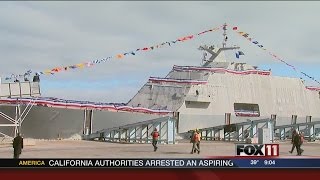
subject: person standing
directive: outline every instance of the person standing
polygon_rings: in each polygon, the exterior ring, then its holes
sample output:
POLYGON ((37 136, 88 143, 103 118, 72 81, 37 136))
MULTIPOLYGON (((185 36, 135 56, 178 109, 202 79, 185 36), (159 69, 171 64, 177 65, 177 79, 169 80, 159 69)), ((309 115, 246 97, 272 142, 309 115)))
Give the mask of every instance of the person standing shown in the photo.
POLYGON ((22 151, 23 147, 23 139, 20 135, 20 133, 18 133, 16 137, 15 137, 13 141, 14 155, 14 159, 19 159, 19 157, 22 151))
POLYGON ((299 135, 298 131, 295 131, 293 134, 292 140, 293 148, 292 146, 292 151, 288 151, 291 153, 293 153, 294 148, 296 148, 298 157, 300 155, 301 155, 300 145, 301 141, 300 135, 299 135))
POLYGON ((158 133, 157 128, 154 128, 154 131, 151 133, 152 139, 153 137, 152 144, 154 148, 154 151, 158 151, 156 150, 158 149, 157 144, 159 136, 159 131, 158 133))
POLYGON ((295 146, 294 142, 294 138, 296 134, 297 133, 295 129, 292 131, 292 141, 291 142, 292 146, 291 151, 288 152, 292 154, 296 146, 295 146))
POLYGON ((198 150, 198 155, 200 152, 200 144, 201 136, 198 129, 196 129, 193 135, 192 142, 193 142, 193 146, 191 152, 191 154, 196 153, 198 150))
MULTIPOLYGON (((190 139, 190 143, 194 143, 194 135, 196 131, 196 129, 188 131, 191 133, 190 139)), ((196 149, 192 148, 193 149, 193 153, 196 153, 196 149)))
POLYGON ((304 134, 305 133, 301 132, 299 134, 300 141, 299 142, 299 147, 300 153, 297 155, 302 155, 302 154, 304 151, 301 147, 304 141, 304 134))

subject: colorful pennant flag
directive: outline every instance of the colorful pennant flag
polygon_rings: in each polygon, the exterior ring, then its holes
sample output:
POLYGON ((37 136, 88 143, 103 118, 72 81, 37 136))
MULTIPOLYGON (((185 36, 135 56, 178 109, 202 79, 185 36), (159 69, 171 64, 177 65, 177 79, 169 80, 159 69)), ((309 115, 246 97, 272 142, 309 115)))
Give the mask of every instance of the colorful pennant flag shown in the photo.
MULTIPOLYGON (((136 55, 136 52, 143 50, 144 51, 153 50, 156 48, 160 48, 167 44, 167 45, 171 47, 173 43, 182 42, 192 39, 196 36, 199 36, 209 32, 212 32, 218 30, 223 26, 220 27, 217 27, 192 35, 182 37, 172 41, 166 41, 165 43, 157 44, 159 45, 154 45, 149 47, 139 48, 134 51, 129 52, 122 54, 117 54, 116 56, 112 57, 112 56, 102 59, 95 60, 83 63, 75 64, 77 65, 72 65, 64 67, 57 67, 50 70, 48 70, 37 72, 38 75, 54 74, 62 71, 66 71, 70 69, 75 69, 79 68, 90 67, 94 65, 94 64, 98 64, 102 62, 106 62, 110 59, 114 58, 120 59, 130 54, 132 55, 136 55)), ((16 77, 22 77, 26 75, 30 75, 32 72, 32 70, 28 70, 27 72, 20 75, 16 75, 16 77)), ((11 77, 7 77, 6 79, 12 79, 11 77)))

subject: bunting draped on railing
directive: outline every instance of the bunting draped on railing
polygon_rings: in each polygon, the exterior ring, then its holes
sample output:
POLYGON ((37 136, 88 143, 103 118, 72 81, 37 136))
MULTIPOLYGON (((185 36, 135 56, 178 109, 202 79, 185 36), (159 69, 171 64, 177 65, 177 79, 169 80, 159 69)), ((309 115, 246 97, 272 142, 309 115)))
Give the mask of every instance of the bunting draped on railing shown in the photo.
POLYGON ((178 71, 205 71, 217 73, 228 73, 244 75, 252 74, 265 75, 270 75, 271 73, 270 71, 258 70, 250 70, 238 71, 222 68, 216 68, 206 67, 188 66, 175 66, 177 65, 173 66, 173 70, 178 71))
MULTIPOLYGON (((98 64, 106 62, 112 59, 121 59, 127 56, 131 55, 135 55, 139 52, 150 51, 160 48, 164 46, 170 46, 176 43, 183 42, 193 39, 198 36, 200 36, 209 32, 213 32, 219 30, 220 28, 221 27, 217 27, 208 30, 202 31, 199 33, 182 37, 171 41, 167 41, 159 44, 145 47, 130 51, 123 53, 118 54, 104 58, 91 61, 68 66, 56 67, 51 69, 43 70, 45 71, 33 72, 37 75, 52 75, 60 72, 67 71, 71 69, 81 69, 86 67, 90 67, 98 64)), ((23 75, 15 75, 13 74, 4 78, 7 80, 17 79, 17 77, 24 77, 27 75, 31 75, 32 71, 28 70, 27 72, 22 74, 23 75)))
POLYGON ((249 34, 245 32, 241 31, 239 31, 237 26, 235 26, 232 28, 234 32, 235 32, 239 35, 243 37, 261 49, 265 51, 270 55, 277 60, 278 60, 285 64, 289 67, 293 69, 294 71, 299 72, 310 79, 320 84, 320 82, 313 77, 301 71, 298 71, 296 67, 288 63, 277 55, 273 53, 268 50, 259 42, 255 39, 249 36, 249 34))
POLYGON ((320 91, 320 87, 306 86, 306 89, 314 91, 320 91))
POLYGON ((22 98, 18 99, 16 98, 12 98, 0 99, 0 103, 14 104, 17 103, 27 104, 31 101, 35 103, 36 105, 41 106, 60 108, 73 109, 92 109, 96 110, 117 111, 138 112, 140 113, 159 114, 163 115, 168 114, 173 112, 166 109, 151 109, 140 107, 135 107, 127 106, 126 104, 122 103, 98 103, 86 101, 65 100, 63 99, 43 97, 37 97, 36 99, 28 98, 22 98))
POLYGON ((255 111, 243 110, 236 110, 234 111, 236 116, 247 117, 259 117, 260 115, 259 111, 255 111))
POLYGON ((194 85, 201 84, 206 84, 209 82, 200 80, 181 79, 166 78, 154 77, 150 77, 149 80, 150 82, 155 83, 169 83, 186 84, 190 84, 194 85))

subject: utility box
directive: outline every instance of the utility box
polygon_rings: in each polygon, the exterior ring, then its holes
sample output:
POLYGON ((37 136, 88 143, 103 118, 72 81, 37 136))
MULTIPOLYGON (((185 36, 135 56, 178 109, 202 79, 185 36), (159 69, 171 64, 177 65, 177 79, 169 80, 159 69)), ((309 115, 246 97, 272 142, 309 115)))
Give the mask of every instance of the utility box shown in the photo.
POLYGON ((268 128, 258 128, 258 143, 261 144, 269 144, 271 143, 270 138, 271 140, 270 131, 268 128))

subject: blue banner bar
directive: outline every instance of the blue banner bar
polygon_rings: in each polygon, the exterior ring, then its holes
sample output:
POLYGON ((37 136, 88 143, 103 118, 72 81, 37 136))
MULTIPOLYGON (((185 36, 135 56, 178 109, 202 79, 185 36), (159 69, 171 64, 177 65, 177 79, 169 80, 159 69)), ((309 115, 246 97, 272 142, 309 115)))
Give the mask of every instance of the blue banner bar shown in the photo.
POLYGON ((213 158, 205 158, 189 159, 185 158, 169 159, 158 158, 148 159, 0 159, 0 168, 7 167, 16 168, 20 167, 25 168, 49 167, 56 168, 77 168, 81 167, 92 168, 213 168, 211 169, 220 168, 320 168, 320 158, 300 158, 296 159, 290 158, 267 158, 263 157, 261 158, 255 157, 249 158, 231 157, 217 158, 211 157, 213 158))
POLYGON ((235 158, 233 161, 235 165, 236 166, 240 168, 320 168, 320 159, 297 159, 277 158, 264 158, 240 159, 235 158))

